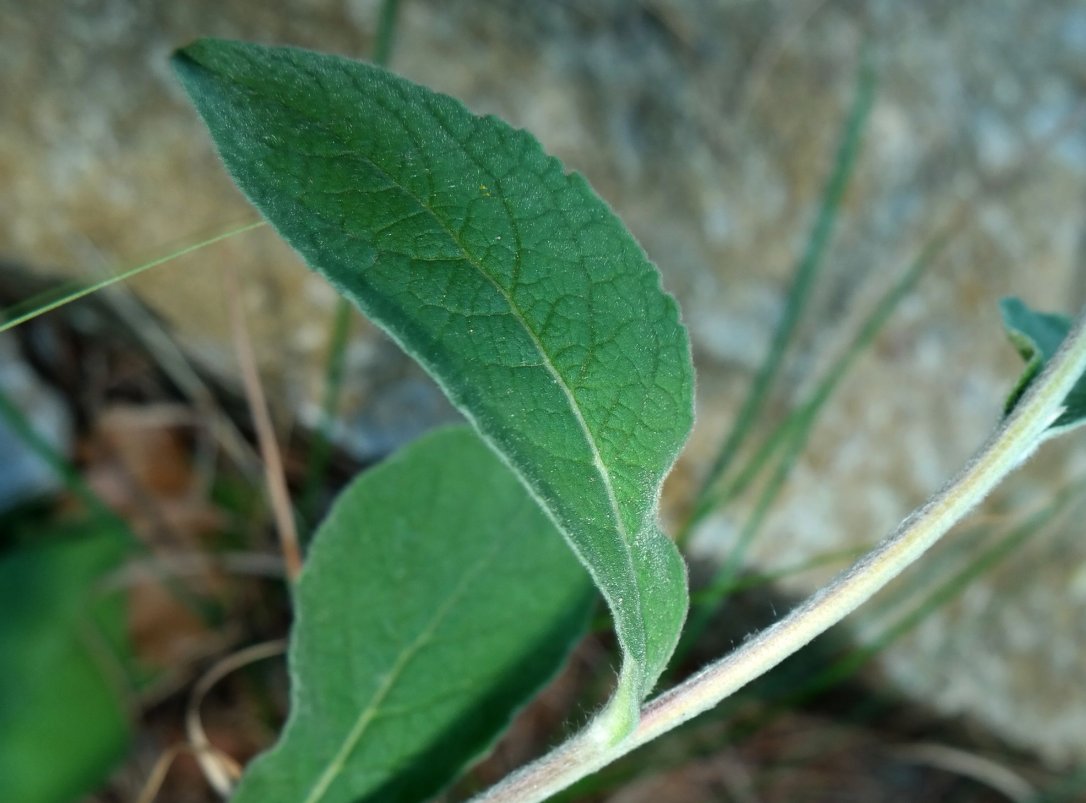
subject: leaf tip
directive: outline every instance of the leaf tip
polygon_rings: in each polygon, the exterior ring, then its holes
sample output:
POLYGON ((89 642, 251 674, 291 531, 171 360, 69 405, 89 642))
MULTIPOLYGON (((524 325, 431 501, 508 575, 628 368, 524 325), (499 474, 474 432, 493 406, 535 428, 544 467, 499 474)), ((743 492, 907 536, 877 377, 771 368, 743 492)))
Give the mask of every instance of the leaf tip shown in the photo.
POLYGON ((232 54, 238 55, 243 43, 209 37, 202 37, 174 51, 170 59, 171 66, 184 85, 191 90, 193 84, 200 79, 221 71, 226 64, 225 59, 232 54))

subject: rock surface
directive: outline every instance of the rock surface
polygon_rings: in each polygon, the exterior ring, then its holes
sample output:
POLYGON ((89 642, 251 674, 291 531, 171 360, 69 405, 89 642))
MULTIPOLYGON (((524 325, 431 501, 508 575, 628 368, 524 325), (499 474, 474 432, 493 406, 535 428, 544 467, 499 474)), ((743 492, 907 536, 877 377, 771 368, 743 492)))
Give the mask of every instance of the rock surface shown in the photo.
MULTIPOLYGON (((0 393, 25 424, 31 428, 44 446, 62 457, 67 457, 72 449, 72 423, 70 411, 54 389, 42 382, 23 362, 13 334, 0 334, 0 393)), ((5 415, 0 417, 0 495, 0 513, 36 497, 56 492, 63 487, 62 479, 40 453, 29 445, 16 424, 5 415)))
MULTIPOLYGON (((863 42, 869 43, 880 81, 861 156, 824 269, 767 420, 775 421, 800 402, 829 360, 847 344, 864 312, 941 226, 954 223, 950 244, 834 397, 748 561, 775 570, 877 539, 957 468, 989 429, 1018 367, 1000 332, 996 299, 1014 293, 1041 308, 1074 312, 1086 299, 1081 247, 1086 207, 1086 147, 1081 110, 1086 82, 1086 11, 1078 2, 913 4, 885 1, 560 3, 404 1, 394 67, 404 74, 535 132, 549 150, 585 174, 632 228, 683 305, 699 369, 698 428, 668 490, 668 510, 678 517, 740 402, 781 311, 791 272, 804 245, 850 102, 863 42)), ((214 35, 305 46, 361 57, 371 52, 378 2, 131 3, 127 0, 8 1, 1 5, 0 252, 27 265, 62 266, 79 275, 141 261, 254 218, 211 153, 210 141, 168 71, 168 53, 195 36, 214 35)), ((905 690, 948 711, 961 711, 1055 763, 1086 760, 1086 689, 1081 676, 1086 638, 1086 544, 1067 519, 1046 527, 885 654, 884 669, 905 690)), ((317 408, 333 294, 266 230, 244 235, 138 278, 132 285, 170 322, 188 348, 228 376, 233 370, 219 276, 226 264, 241 270, 266 378, 283 403, 311 421, 317 408)), ((365 457, 383 453, 424 426, 452 415, 429 383, 365 322, 358 322, 348 361, 344 439, 365 457), (387 410, 411 416, 389 430, 387 410)), ((985 508, 999 528, 1025 508, 1044 504, 1052 484, 1082 474, 1082 440, 1049 448, 985 508)), ((725 553, 753 504, 745 500, 701 530, 695 544, 702 553, 725 553)), ((901 595, 971 557, 953 538, 891 593, 901 595)), ((833 567, 787 577, 789 591, 809 591, 832 573, 833 567)), ((859 634, 875 633, 880 606, 854 620, 859 634)))

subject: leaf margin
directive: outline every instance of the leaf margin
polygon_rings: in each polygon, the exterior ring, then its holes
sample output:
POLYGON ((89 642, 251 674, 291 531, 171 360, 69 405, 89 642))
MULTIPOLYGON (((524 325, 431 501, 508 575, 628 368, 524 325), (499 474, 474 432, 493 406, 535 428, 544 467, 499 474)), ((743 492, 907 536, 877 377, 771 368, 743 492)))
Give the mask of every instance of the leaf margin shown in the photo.
MULTIPOLYGON (((530 474, 532 468, 519 461, 489 422, 482 421, 469 402, 451 386, 432 363, 385 322, 376 306, 355 294, 346 293, 434 377, 445 392, 526 483, 532 493, 556 523, 600 587, 612 609, 625 656, 614 711, 616 737, 633 727, 640 701, 648 695, 676 645, 688 607, 686 566, 673 543, 658 526, 657 511, 660 489, 689 434, 693 419, 693 374, 688 337, 676 301, 662 288, 660 275, 607 204, 594 193, 580 174, 566 172, 559 162, 545 153, 531 134, 511 127, 494 117, 476 118, 459 101, 426 89, 378 68, 333 56, 325 56, 293 48, 269 48, 204 38, 174 55, 174 67, 212 133, 220 155, 234 179, 257 208, 312 267, 330 279, 342 293, 348 290, 312 257, 298 234, 283 230, 227 154, 200 92, 215 96, 206 84, 223 65, 222 50, 240 53, 246 58, 265 57, 283 60, 311 58, 321 66, 311 68, 325 77, 335 69, 362 70, 396 83, 396 92, 423 92, 427 102, 444 104, 445 110, 453 109, 492 126, 505 126, 508 136, 520 138, 544 162, 555 165, 565 181, 575 184, 597 202, 608 224, 618 227, 653 274, 659 299, 680 336, 685 383, 685 434, 677 438, 665 460, 661 459, 654 489, 646 489, 646 514, 633 531, 625 525, 622 507, 616 503, 613 483, 599 456, 597 437, 587 427, 568 384, 562 387, 574 415, 581 418, 581 429, 608 486, 608 493, 630 575, 638 596, 636 616, 622 610, 625 601, 602 577, 600 567, 585 555, 584 546, 530 474), (667 584, 682 601, 660 629, 666 631, 663 644, 650 644, 656 616, 664 621, 657 599, 647 600, 654 587, 667 584), (647 569, 634 549, 645 549, 654 571, 647 569)), ((563 379, 551 365, 551 375, 557 380, 563 379)), ((531 327, 525 326, 525 332, 534 337, 531 327)))

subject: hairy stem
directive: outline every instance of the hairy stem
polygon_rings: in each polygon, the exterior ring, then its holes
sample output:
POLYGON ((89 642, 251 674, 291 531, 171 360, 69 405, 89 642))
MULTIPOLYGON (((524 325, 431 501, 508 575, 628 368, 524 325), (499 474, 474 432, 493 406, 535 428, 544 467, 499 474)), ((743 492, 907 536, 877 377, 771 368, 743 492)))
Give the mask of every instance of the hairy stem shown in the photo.
POLYGON ((611 748, 602 744, 591 728, 474 799, 476 803, 532 803, 542 801, 629 752, 711 708, 749 682, 764 674, 848 615, 898 575, 968 513, 1009 473, 1024 462, 1049 435, 1046 431, 1061 413, 1064 400, 1086 368, 1086 313, 1085 309, 1058 353, 1023 398, 956 477, 908 517, 894 531, 862 559, 780 621, 760 633, 729 654, 645 705, 636 729, 624 740, 611 748))

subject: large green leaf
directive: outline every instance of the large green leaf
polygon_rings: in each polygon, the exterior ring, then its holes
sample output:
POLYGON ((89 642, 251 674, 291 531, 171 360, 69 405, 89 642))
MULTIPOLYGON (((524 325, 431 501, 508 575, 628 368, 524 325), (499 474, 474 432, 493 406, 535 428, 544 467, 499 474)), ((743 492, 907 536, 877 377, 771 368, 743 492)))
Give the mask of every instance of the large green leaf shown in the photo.
POLYGON ((661 290, 659 274, 623 226, 579 175, 569 174, 528 135, 492 117, 476 117, 458 102, 368 65, 298 50, 203 39, 178 53, 174 66, 208 126, 226 166, 253 203, 310 264, 377 321, 435 376, 452 399, 525 481, 584 562, 610 605, 625 658, 620 689, 629 724, 674 649, 687 606, 685 565, 656 522, 658 489, 692 426, 692 373, 688 340, 673 299, 661 290))
POLYGON ((401 803, 426 799, 447 784, 467 762, 481 754, 505 727, 515 711, 555 672, 585 628, 595 595, 588 577, 515 476, 469 428, 457 427, 429 435, 358 479, 342 493, 314 540, 296 591, 297 616, 290 649, 292 709, 280 743, 249 767, 233 803, 308 803, 363 800, 401 803))
POLYGON ((22 803, 67 803, 98 787, 124 752, 129 736, 129 725, 118 682, 118 650, 123 621, 122 601, 115 595, 103 597, 98 586, 104 575, 116 567, 127 549, 127 537, 108 525, 72 527, 63 539, 45 546, 20 548, 0 560, 0 799, 22 803))
MULTIPOLYGON (((1026 362, 1026 368, 1006 401, 1006 411, 1013 409, 1029 386, 1056 353, 1067 336, 1072 326, 1071 318, 1062 315, 1036 312, 1032 310, 1018 298, 1005 298, 1000 303, 1005 328, 1012 343, 1026 362)), ((1086 375, 1083 375, 1066 398, 1064 410, 1049 428, 1055 435, 1086 423, 1086 375)))

